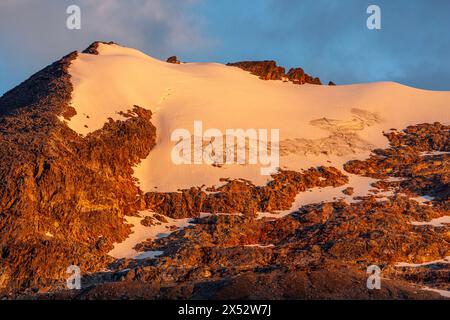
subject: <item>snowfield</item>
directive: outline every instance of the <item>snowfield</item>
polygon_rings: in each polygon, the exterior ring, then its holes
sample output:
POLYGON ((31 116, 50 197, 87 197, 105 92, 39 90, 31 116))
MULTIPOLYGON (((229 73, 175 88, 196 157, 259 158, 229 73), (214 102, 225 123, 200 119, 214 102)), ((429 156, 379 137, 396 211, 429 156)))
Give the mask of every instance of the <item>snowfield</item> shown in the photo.
POLYGON ((184 128, 193 132, 194 121, 202 120, 204 129, 216 128, 224 132, 228 129, 280 129, 280 166, 287 169, 298 170, 318 165, 333 165, 337 167, 348 160, 367 156, 373 147, 386 147, 387 141, 381 132, 395 128, 400 130, 409 125, 425 122, 443 121, 450 118, 448 104, 450 92, 437 92, 420 90, 390 82, 338 86, 296 85, 279 81, 265 81, 238 68, 215 63, 201 63, 171 64, 152 58, 137 50, 114 45, 99 44, 99 55, 81 54, 72 64, 70 69, 73 85, 72 105, 78 113, 67 123, 72 129, 83 135, 101 128, 108 118, 120 119, 118 112, 129 110, 135 105, 150 109, 154 114, 152 122, 157 128, 157 145, 135 170, 142 191, 176 191, 182 187, 219 185, 219 178, 245 178, 256 184, 265 184, 270 177, 260 175, 260 165, 226 165, 220 168, 209 165, 175 165, 170 157, 175 143, 169 138, 175 129, 184 128))

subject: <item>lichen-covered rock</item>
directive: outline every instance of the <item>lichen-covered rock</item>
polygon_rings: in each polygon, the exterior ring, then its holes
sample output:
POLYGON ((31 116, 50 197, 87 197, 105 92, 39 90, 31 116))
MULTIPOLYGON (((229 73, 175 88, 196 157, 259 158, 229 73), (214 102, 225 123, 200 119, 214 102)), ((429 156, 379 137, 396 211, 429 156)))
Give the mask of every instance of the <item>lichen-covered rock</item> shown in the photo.
POLYGON ((228 182, 219 188, 211 188, 206 191, 195 187, 179 192, 162 193, 156 192, 145 193, 146 208, 173 218, 198 217, 202 212, 219 213, 243 213, 249 215, 254 215, 258 212, 270 212, 278 210, 289 210, 297 194, 315 187, 340 186, 348 183, 348 178, 338 170, 332 167, 319 167, 300 172, 280 170, 266 186, 256 186, 246 180, 223 180, 228 182))

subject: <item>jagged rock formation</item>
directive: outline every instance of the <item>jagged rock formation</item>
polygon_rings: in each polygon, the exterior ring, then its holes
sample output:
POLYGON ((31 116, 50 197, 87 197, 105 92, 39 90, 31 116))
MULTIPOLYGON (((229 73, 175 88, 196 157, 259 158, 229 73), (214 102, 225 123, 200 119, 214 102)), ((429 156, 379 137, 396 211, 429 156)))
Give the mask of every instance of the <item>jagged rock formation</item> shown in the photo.
POLYGON ((246 61, 226 64, 229 66, 235 66, 240 68, 246 71, 248 71, 264 80, 282 80, 285 76, 285 68, 277 66, 276 62, 272 60, 268 60, 264 61, 246 61))
POLYGON ((97 55, 99 54, 98 49, 98 48, 100 44, 113 45, 117 43, 110 41, 111 42, 98 41, 93 43, 88 47, 88 48, 81 52, 83 53, 97 55))
MULTIPOLYGON (((0 289, 13 290, 47 286, 66 277, 66 268, 74 263, 87 271, 97 271, 112 260, 106 254, 112 247, 112 243, 124 240, 130 232, 129 226, 123 223, 123 216, 136 214, 136 196, 138 189, 132 176, 131 167, 147 156, 155 142, 155 129, 150 122, 151 112, 136 106, 128 113, 125 121, 109 121, 102 129, 83 137, 68 128, 57 116, 69 118, 75 111, 69 105, 72 88, 67 70, 71 60, 78 54, 72 53, 38 73, 0 98, 0 196, 0 289)), ((95 44, 86 50, 95 51, 95 44)))
POLYGON ((266 186, 258 187, 245 180, 229 180, 224 186, 217 188, 210 188, 204 191, 200 188, 193 188, 175 193, 165 193, 151 192, 145 194, 145 209, 149 209, 173 218, 198 217, 201 212, 220 213, 240 213, 254 215, 258 212, 268 212, 280 210, 288 210, 299 192, 304 192, 314 187, 339 186, 346 184, 349 179, 338 170, 331 167, 321 167, 310 169, 302 173, 291 171, 279 171, 266 186))
MULTIPOLYGON (((278 219, 259 219, 251 215, 222 215, 197 218, 193 227, 173 233, 170 237, 146 241, 137 247, 140 251, 157 250, 165 253, 162 257, 141 262, 134 260, 123 260, 115 267, 121 271, 105 280, 105 275, 95 275, 86 281, 92 285, 75 297, 84 299, 125 296, 129 298, 152 298, 255 299, 308 298, 325 299, 329 298, 352 299, 416 299, 439 298, 435 293, 418 290, 410 282, 445 290, 449 289, 448 274, 448 264, 437 262, 421 267, 396 267, 398 261, 416 263, 438 260, 450 254, 450 240, 447 226, 437 227, 413 225, 412 221, 427 221, 450 214, 448 198, 436 201, 432 207, 420 204, 404 194, 405 189, 399 184, 397 193, 391 196, 371 195, 350 204, 344 201, 339 201, 304 206, 292 214, 278 219), (373 291, 366 288, 366 267, 375 264, 382 269, 383 281, 382 289, 373 291)), ((403 160, 389 150, 406 147, 405 142, 427 152, 448 150, 446 137, 448 128, 439 124, 411 126, 402 133, 390 134, 391 148, 383 151, 386 155, 384 162, 403 164, 403 160)), ((407 181, 429 175, 425 170, 412 177, 406 171, 393 169, 390 173, 407 181)), ((449 177, 448 169, 434 170, 440 181, 449 177)), ((74 298, 68 293, 58 293, 56 297, 74 298)), ((372 157, 365 162, 366 167, 373 166, 372 157)), ((384 182, 375 186, 385 189, 384 182)), ((347 167, 353 169, 351 161, 347 167)))
POLYGON ((295 84, 304 84, 306 83, 320 85, 322 84, 319 78, 310 76, 311 75, 306 74, 302 68, 291 68, 286 75, 289 80, 295 84))
MULTIPOLYGON (((242 271, 237 275, 220 279, 215 278, 211 279, 209 270, 200 270, 196 271, 199 277, 207 277, 200 281, 184 280, 180 283, 167 285, 160 282, 156 273, 160 272, 150 267, 143 268, 136 272, 126 274, 102 279, 103 283, 78 292, 68 291, 37 297, 41 299, 83 299, 95 300, 118 299, 199 299, 204 300, 215 299, 226 300, 230 299, 243 300, 319 299, 381 299, 385 300, 400 299, 436 299, 440 297, 435 293, 424 291, 416 291, 404 281, 394 280, 385 280, 381 289, 369 291, 363 286, 355 286, 355 284, 365 284, 367 275, 342 265, 329 264, 326 269, 316 269, 313 264, 302 270, 292 270, 281 268, 262 268, 255 271, 242 271)), ((240 253, 250 255, 250 258, 255 258, 261 255, 263 250, 250 249, 240 253)), ((232 250, 223 254, 233 254, 232 250)), ((195 277, 194 273, 190 276, 195 277)))
POLYGON ((179 64, 182 63, 178 60, 177 56, 172 56, 168 58, 167 61, 169 63, 175 64, 179 64))
POLYGON ((247 71, 248 71, 264 80, 283 80, 290 81, 296 84, 313 84, 320 85, 322 84, 319 78, 310 76, 311 75, 306 74, 302 68, 292 68, 285 74, 285 68, 278 66, 275 61, 271 60, 266 60, 264 61, 246 61, 226 64, 229 66, 235 66, 247 71))
POLYGON ((386 150, 376 149, 369 159, 362 161, 358 160, 350 161, 345 165, 345 169, 350 173, 377 178, 383 178, 392 177, 397 178, 401 177, 406 179, 402 181, 392 182, 382 184, 385 188, 396 185, 400 187, 403 193, 411 195, 425 195, 444 202, 449 200, 450 194, 450 154, 450 127, 438 123, 432 124, 423 124, 406 128, 403 132, 393 131, 385 134, 392 146, 386 150))
MULTIPOLYGON (((278 219, 256 219, 250 216, 222 215, 197 219, 194 227, 185 229, 155 242, 150 241, 142 246, 140 250, 164 250, 164 257, 142 261, 130 260, 121 261, 115 267, 118 271, 112 274, 96 274, 86 279, 86 290, 79 292, 63 292, 46 295, 46 297, 87 298, 111 298, 126 297, 130 298, 197 299, 279 299, 283 298, 300 299, 314 298, 365 299, 412 299, 439 298, 435 294, 419 290, 406 281, 413 277, 409 274, 401 274, 388 264, 397 261, 415 261, 435 259, 446 253, 441 244, 448 241, 446 234, 429 229, 418 228, 408 223, 410 219, 421 215, 420 205, 405 199, 393 199, 383 202, 367 200, 352 206, 342 202, 306 206, 294 214, 278 219), (383 270, 383 289, 371 291, 366 288, 365 267, 377 263, 383 270)), ((429 271, 426 284, 439 282, 442 289, 448 289, 447 273, 429 271)))

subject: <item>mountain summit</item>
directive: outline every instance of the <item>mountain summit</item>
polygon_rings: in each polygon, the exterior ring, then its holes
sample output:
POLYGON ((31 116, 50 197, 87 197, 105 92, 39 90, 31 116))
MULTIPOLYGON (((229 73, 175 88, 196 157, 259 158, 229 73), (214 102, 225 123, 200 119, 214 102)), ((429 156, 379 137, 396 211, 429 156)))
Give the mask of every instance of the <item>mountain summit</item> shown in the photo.
POLYGON ((422 91, 391 82, 322 87, 320 79, 309 76, 299 67, 286 73, 274 64, 249 62, 226 65, 214 63, 171 63, 154 59, 137 50, 123 47, 111 42, 95 42, 82 52, 74 52, 40 71, 0 98, 0 294, 8 297, 105 298, 275 298, 437 298, 448 294, 449 220, 450 143, 449 110, 450 92, 422 91), (208 132, 224 133, 224 142, 229 130, 244 132, 279 132, 279 140, 243 134, 244 147, 230 152, 250 154, 251 145, 278 147, 279 153, 276 170, 269 175, 260 174, 268 163, 218 162, 217 141, 208 132), (217 161, 173 161, 173 150, 191 140, 201 144, 201 160, 212 157, 217 161), (70 265, 81 268, 83 291, 66 290, 67 269, 70 265), (375 264, 383 271, 383 287, 374 291, 367 287, 367 268, 375 264), (189 132, 182 138, 173 132, 189 132))

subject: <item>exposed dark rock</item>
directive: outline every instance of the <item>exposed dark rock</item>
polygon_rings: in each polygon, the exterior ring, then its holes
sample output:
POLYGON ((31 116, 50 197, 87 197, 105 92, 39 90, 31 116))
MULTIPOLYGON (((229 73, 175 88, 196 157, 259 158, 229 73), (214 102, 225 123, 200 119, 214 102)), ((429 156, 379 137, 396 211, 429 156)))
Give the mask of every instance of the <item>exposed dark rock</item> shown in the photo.
POLYGON ((353 195, 354 191, 354 188, 350 187, 346 187, 348 188, 345 188, 342 192, 345 194, 350 196, 353 195))
POLYGON ((97 55, 99 54, 98 49, 98 48, 100 44, 113 45, 117 43, 113 42, 109 42, 97 41, 93 43, 90 46, 82 52, 83 53, 97 55))
POLYGON ((360 299, 381 300, 404 299, 441 299, 437 293, 422 291, 404 281, 394 280, 383 280, 382 290, 370 290, 365 286, 366 280, 366 273, 346 270, 345 266, 337 265, 331 265, 326 269, 302 270, 271 269, 254 272, 250 271, 222 280, 186 281, 181 284, 167 286, 157 281, 152 282, 135 280, 126 280, 118 282, 108 282, 80 292, 67 291, 56 294, 49 294, 39 297, 47 299, 82 299, 97 300, 108 299, 112 300, 121 299, 184 299, 217 300, 274 300, 289 299, 293 300, 316 299, 360 299))
POLYGON ((450 126, 446 126, 439 123, 433 124, 422 124, 415 126, 411 126, 403 131, 393 131, 385 134, 390 141, 391 147, 385 150, 376 149, 369 159, 363 161, 357 160, 350 161, 344 165, 345 170, 351 173, 376 178, 384 178, 393 177, 406 179, 398 182, 384 183, 386 188, 390 185, 398 185, 402 192, 412 195, 421 196, 428 196, 446 201, 450 198, 450 154, 446 153, 450 151, 450 126))
POLYGON ((179 64, 182 63, 178 60, 177 56, 172 56, 168 58, 167 61, 169 63, 175 64, 179 64))
POLYGON ((234 213, 238 212, 254 216, 257 212, 270 212, 278 210, 288 210, 297 194, 313 187, 340 186, 348 182, 348 178, 338 170, 332 167, 320 167, 310 169, 303 172, 286 171, 280 170, 266 186, 256 186, 244 180, 229 180, 223 187, 207 190, 215 193, 208 193, 199 188, 193 188, 179 192, 166 193, 150 192, 145 194, 146 208, 173 218, 198 217, 201 212, 222 213, 234 213))

